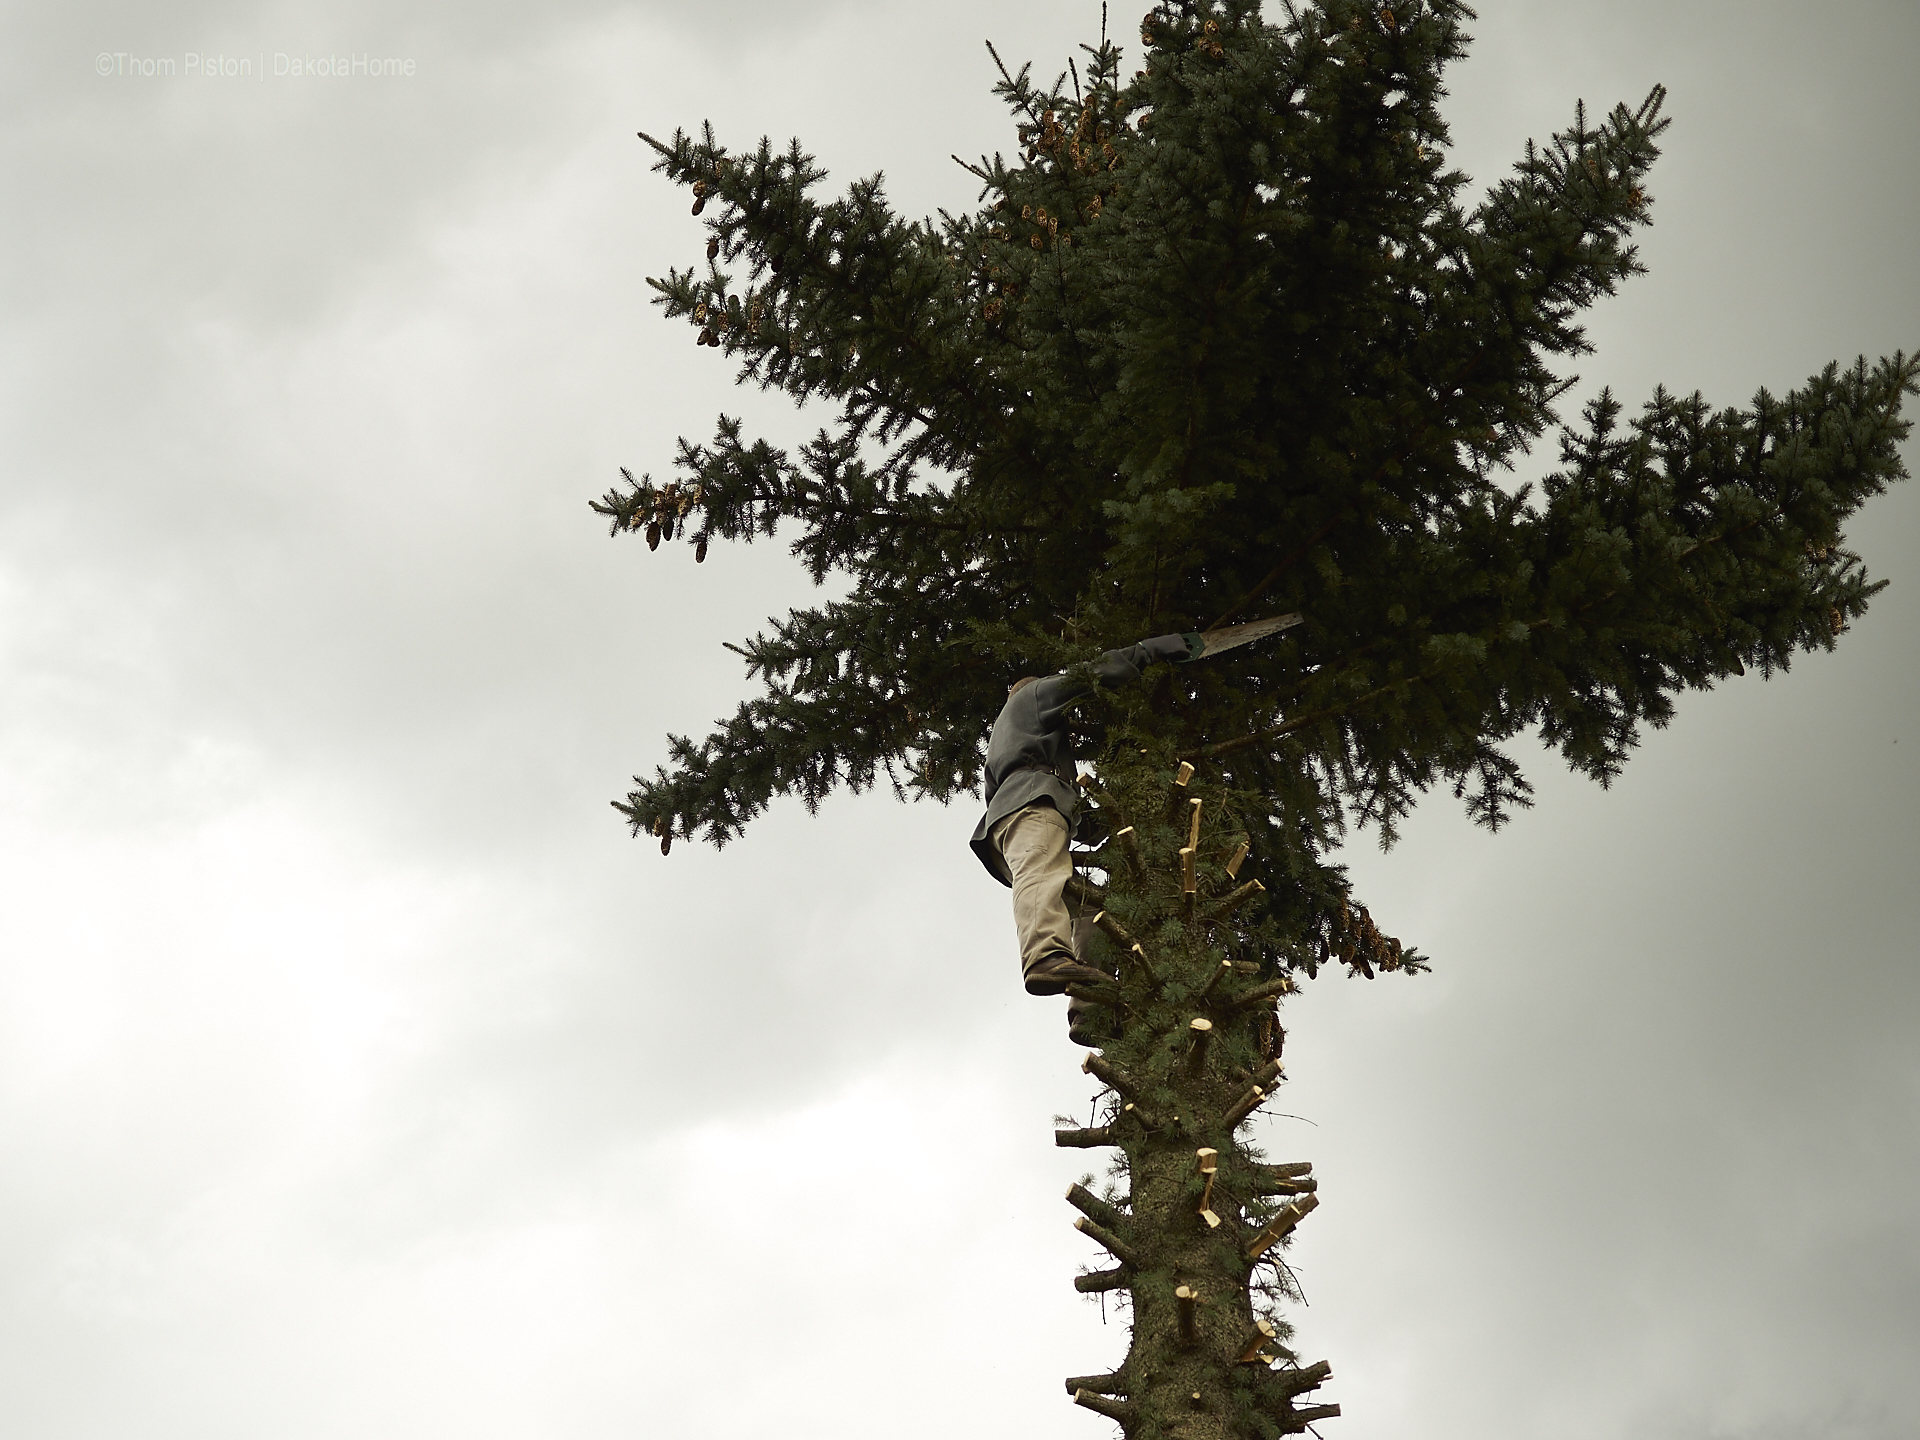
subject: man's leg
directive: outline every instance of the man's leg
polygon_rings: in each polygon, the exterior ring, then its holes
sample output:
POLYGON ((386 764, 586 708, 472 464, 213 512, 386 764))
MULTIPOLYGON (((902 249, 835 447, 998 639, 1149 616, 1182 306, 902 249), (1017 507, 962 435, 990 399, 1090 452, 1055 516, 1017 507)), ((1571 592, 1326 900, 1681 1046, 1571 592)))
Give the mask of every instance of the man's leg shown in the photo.
POLYGON ((1013 882, 1013 908, 1021 955, 1022 971, 1029 994, 1060 994, 1071 980, 1096 983, 1109 977, 1080 963, 1073 944, 1072 923, 1063 894, 1071 869, 1067 820, 1052 805, 1029 805, 998 822, 991 837, 1005 860, 1013 882))

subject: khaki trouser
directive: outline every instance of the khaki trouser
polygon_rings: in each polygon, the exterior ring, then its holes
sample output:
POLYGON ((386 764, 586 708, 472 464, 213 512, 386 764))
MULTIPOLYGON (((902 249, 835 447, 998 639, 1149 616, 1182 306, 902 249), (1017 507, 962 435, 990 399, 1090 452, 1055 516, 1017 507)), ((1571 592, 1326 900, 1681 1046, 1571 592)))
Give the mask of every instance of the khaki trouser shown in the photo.
POLYGON ((990 832, 990 838, 1005 862, 1012 879, 1014 920, 1018 934, 1023 976, 1041 961, 1063 953, 1069 960, 1077 958, 1073 923, 1063 893, 1072 870, 1067 820, 1050 804, 1032 804, 1001 819, 990 832))

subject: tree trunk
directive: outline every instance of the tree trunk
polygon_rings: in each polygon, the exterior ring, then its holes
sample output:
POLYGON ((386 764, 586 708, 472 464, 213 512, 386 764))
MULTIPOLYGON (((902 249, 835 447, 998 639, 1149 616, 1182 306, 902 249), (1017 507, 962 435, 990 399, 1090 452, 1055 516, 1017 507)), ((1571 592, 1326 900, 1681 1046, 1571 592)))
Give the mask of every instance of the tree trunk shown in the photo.
POLYGON ((1240 927, 1241 903, 1259 892, 1233 882, 1246 848, 1242 834, 1195 835, 1203 809, 1209 820, 1227 810, 1206 793, 1204 778, 1126 766, 1102 768, 1103 800, 1115 828, 1131 820, 1145 864, 1113 869, 1104 887, 1085 880, 1069 889, 1077 904, 1107 910, 1087 959, 1116 973, 1120 1007, 1101 1011, 1102 1034, 1117 1032, 1083 1067, 1109 1091, 1105 1122, 1087 1130, 1058 1132, 1061 1145, 1117 1147, 1119 1177, 1104 1199, 1076 1185, 1067 1197, 1083 1213, 1076 1225, 1103 1248, 1092 1256, 1110 1267, 1077 1282, 1085 1292, 1126 1291, 1131 1315, 1131 1343, 1123 1364, 1095 1387, 1086 1376, 1068 1382, 1077 1402, 1118 1424, 1129 1440, 1269 1440, 1338 1411, 1299 1403, 1331 1374, 1325 1363, 1302 1368, 1285 1342, 1292 1330, 1274 1310, 1277 1300, 1295 1293, 1281 1253, 1293 1229, 1318 1201, 1307 1164, 1263 1165, 1237 1137, 1282 1079, 1273 1007, 1291 985, 1270 954, 1258 968, 1248 962, 1249 936, 1240 927))

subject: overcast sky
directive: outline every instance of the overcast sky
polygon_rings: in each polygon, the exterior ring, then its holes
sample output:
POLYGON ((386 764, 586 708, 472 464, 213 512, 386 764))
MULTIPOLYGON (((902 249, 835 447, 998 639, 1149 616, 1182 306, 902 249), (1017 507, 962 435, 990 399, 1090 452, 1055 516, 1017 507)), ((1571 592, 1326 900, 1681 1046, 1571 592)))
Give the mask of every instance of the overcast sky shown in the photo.
MULTIPOLYGON (((0 394, 0 1432, 14 1440, 589 1440, 642 1436, 1105 1436, 1058 1380, 1117 1362, 1126 1338, 1069 1285, 1090 1250, 1058 1195, 1089 1157, 1051 1148, 1051 1117, 1090 1101, 1057 1005, 1019 993, 1006 900, 963 846, 975 813, 867 797, 776 809, 726 852, 634 843, 607 805, 675 730, 699 732, 746 691, 726 640, 809 593, 779 546, 649 553, 586 510, 623 464, 665 475, 676 433, 704 434, 722 407, 781 439, 801 427, 652 311, 643 277, 695 258, 703 235, 632 133, 713 119, 731 143, 799 134, 841 181, 879 168, 910 215, 974 198, 948 153, 1010 148, 982 38, 1050 74, 1099 26, 1098 4, 709 3, 8 5, 0 61, 0 394), (406 62, 392 77, 277 74, 336 54, 406 62)), ((1537 760, 1538 808, 1490 837, 1435 798, 1387 856, 1359 835, 1348 858, 1379 923, 1435 957, 1430 978, 1324 979, 1289 1007, 1291 1085, 1264 1141, 1319 1168, 1324 1203, 1297 1240, 1303 1355, 1332 1361, 1345 1440, 1892 1440, 1920 1433, 1920 865, 1920 491, 1872 501, 1850 537, 1891 588, 1835 654, 1686 700, 1608 793, 1537 760)), ((1645 276, 1596 313, 1583 383, 1642 400, 1658 382, 1734 405, 1839 360, 1920 346, 1920 10, 1908 0, 1481 0, 1477 43, 1452 81, 1457 162, 1483 182, 1588 104, 1672 91, 1645 276)))

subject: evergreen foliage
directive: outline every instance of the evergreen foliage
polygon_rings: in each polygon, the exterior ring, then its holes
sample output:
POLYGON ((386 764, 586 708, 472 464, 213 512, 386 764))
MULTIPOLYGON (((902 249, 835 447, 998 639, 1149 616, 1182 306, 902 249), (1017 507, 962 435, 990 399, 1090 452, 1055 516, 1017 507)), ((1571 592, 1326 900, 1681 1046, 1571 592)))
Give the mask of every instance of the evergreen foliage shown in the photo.
POLYGON ((1111 947, 1109 1063, 1132 1075, 1146 1123, 1114 1101, 1136 1262, 1120 1267, 1137 1323, 1128 1365, 1088 1396, 1134 1435, 1272 1435, 1307 1423, 1280 1381, 1233 1362, 1261 1292, 1284 1293, 1285 1273, 1246 1251, 1269 1212, 1254 1159, 1224 1117, 1278 1042, 1265 1000, 1332 957, 1367 970, 1420 964, 1357 909, 1327 851, 1356 820, 1391 833, 1422 792, 1444 785, 1494 827, 1530 796, 1507 742, 1535 731, 1576 769, 1607 783, 1647 726, 1666 723, 1678 693, 1831 646, 1877 590, 1843 540, 1848 516, 1904 473, 1897 452, 1920 360, 1829 365, 1792 393, 1725 410, 1660 390, 1635 413, 1605 392, 1568 425, 1554 411, 1586 342, 1580 313, 1640 269, 1631 238, 1649 219, 1663 91, 1527 147, 1514 172, 1469 206, 1438 107, 1471 10, 1454 0, 1314 0, 1264 16, 1252 0, 1181 0, 1146 15, 1134 74, 1106 36, 1050 88, 1001 69, 1019 152, 974 163, 975 207, 912 223, 890 210, 878 175, 835 195, 800 145, 729 151, 709 128, 652 144, 708 229, 706 261, 654 282, 666 315, 739 364, 739 379, 832 406, 837 418, 796 453, 769 446, 723 415, 710 441, 680 443, 674 479, 631 478, 594 504, 614 528, 693 543, 787 536, 816 581, 836 576, 847 598, 794 611, 739 647, 762 690, 704 740, 672 737, 669 762, 618 805, 637 831, 727 842, 777 794, 815 804, 840 785, 952 800, 979 786, 987 725, 1012 681, 1148 635, 1297 610, 1305 621, 1278 638, 1089 702, 1082 717, 1113 823, 1131 819, 1146 864, 1095 856, 1083 897, 1142 948, 1111 947), (1184 758, 1210 820, 1191 895, 1173 879, 1184 840, 1169 783, 1184 758), (1218 1148, 1224 1224, 1196 1231, 1194 1151, 1218 1148), (1243 839, 1263 890, 1229 915, 1206 916, 1236 885, 1225 862, 1243 839), (1537 487, 1512 485, 1505 471, 1555 431, 1560 467, 1537 487), (1186 1282, 1207 1302, 1190 1337, 1171 1297, 1186 1282), (1191 1066, 1192 1019, 1212 1016, 1217 1039, 1191 1066))

